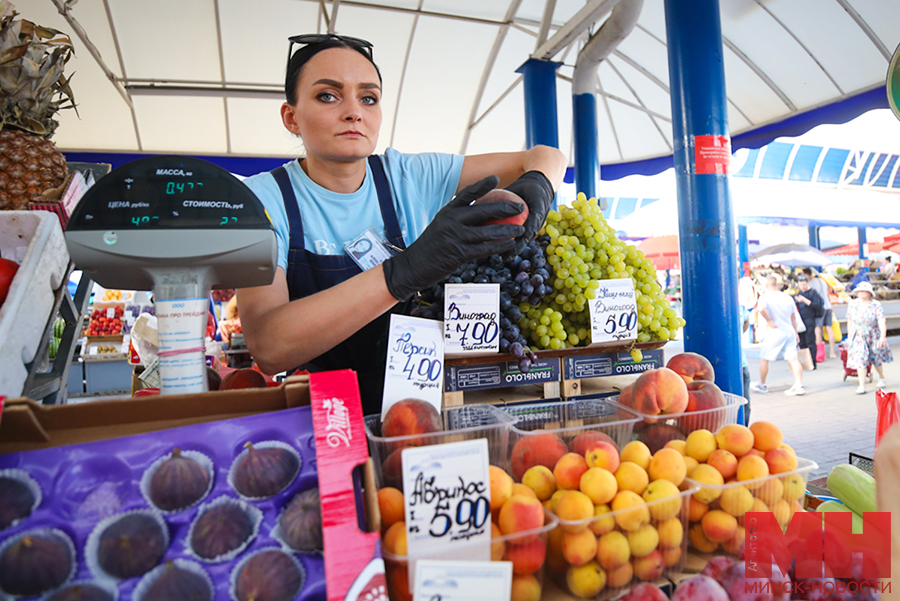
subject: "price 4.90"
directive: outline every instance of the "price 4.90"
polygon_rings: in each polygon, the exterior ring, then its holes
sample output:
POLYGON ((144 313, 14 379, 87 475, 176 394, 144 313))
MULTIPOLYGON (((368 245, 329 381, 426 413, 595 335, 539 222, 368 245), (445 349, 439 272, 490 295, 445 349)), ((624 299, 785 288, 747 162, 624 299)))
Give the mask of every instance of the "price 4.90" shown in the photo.
POLYGON ((631 311, 626 313, 612 314, 608 316, 604 326, 604 330, 607 334, 614 335, 618 333, 629 332, 635 329, 638 319, 635 311, 631 311))

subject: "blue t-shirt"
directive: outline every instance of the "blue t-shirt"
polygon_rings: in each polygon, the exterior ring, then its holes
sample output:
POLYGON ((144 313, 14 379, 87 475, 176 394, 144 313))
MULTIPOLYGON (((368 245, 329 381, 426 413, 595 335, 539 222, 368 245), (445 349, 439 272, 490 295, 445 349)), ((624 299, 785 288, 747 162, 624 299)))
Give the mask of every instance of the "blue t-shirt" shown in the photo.
MULTIPOLYGON (((297 160, 284 164, 298 202, 304 233, 304 246, 306 250, 323 255, 345 255, 344 247, 368 228, 385 238, 384 225, 370 166, 366 161, 366 175, 362 185, 357 191, 347 194, 333 192, 315 183, 303 170, 297 160)), ((464 156, 439 153, 404 154, 389 148, 382 158, 404 242, 408 245, 418 238, 436 214, 454 195, 459 184, 464 156)), ((290 228, 281 192, 271 172, 264 172, 242 180, 262 202, 271 220, 276 233, 278 250, 277 265, 287 271, 290 228)))

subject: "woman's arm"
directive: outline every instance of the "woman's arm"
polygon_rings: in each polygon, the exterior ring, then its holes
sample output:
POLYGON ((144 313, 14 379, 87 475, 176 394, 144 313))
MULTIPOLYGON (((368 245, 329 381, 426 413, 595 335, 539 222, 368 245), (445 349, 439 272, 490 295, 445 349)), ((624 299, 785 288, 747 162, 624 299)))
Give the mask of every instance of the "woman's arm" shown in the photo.
POLYGON ((390 309, 398 301, 388 292, 382 266, 378 266, 353 277, 346 281, 306 298, 290 301, 285 271, 279 267, 273 283, 267 286, 241 289, 237 291, 239 313, 246 342, 249 350, 260 369, 269 375, 296 367, 313 359, 345 340, 368 323, 390 309))
POLYGON ((506 153, 496 153, 465 156, 457 191, 490 175, 497 175, 500 180, 499 187, 505 187, 527 172, 532 171, 539 171, 545 175, 555 191, 562 183, 567 165, 567 160, 564 154, 556 148, 545 146, 536 146, 526 151, 506 153))

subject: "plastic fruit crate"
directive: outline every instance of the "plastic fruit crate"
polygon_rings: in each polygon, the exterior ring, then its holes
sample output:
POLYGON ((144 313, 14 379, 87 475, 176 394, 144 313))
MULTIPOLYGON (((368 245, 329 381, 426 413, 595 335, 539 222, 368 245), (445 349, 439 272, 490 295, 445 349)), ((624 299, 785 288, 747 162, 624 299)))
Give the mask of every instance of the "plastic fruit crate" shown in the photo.
POLYGON ((802 505, 810 472, 819 466, 813 461, 797 457, 798 468, 788 472, 756 479, 718 485, 708 484, 688 478, 684 481, 699 489, 695 496, 693 505, 686 536, 693 550, 702 553, 726 554, 737 557, 741 551, 744 529, 742 509, 749 503, 748 494, 753 500, 753 505, 749 511, 772 511, 780 524, 785 525, 796 510, 802 510, 802 505), (733 523, 731 518, 737 521, 734 538, 723 543, 710 540, 704 528, 712 532, 717 528, 728 531, 733 523), (731 517, 717 514, 715 518, 702 518, 713 511, 721 511, 731 517), (710 497, 715 497, 705 510, 700 504, 710 497), (764 508, 758 502, 766 503, 764 508))
POLYGON ((401 448, 426 446, 484 438, 488 441, 490 463, 506 469, 508 459, 508 445, 510 429, 516 419, 490 405, 466 405, 442 409, 443 431, 388 438, 381 435, 381 415, 372 415, 365 417, 365 425, 369 444, 370 454, 374 463, 378 487, 391 486, 402 490, 400 452, 401 448))
MULTIPOLYGON (((544 455, 547 464, 551 458, 557 458, 562 448, 584 455, 583 446, 597 440, 612 441, 619 450, 632 439, 633 426, 643 419, 634 411, 605 399, 582 399, 570 401, 540 401, 503 406, 502 410, 518 420, 510 431, 510 472, 517 481, 521 480, 522 472, 533 464, 530 460, 523 464, 519 459, 527 447, 533 447, 537 457, 544 455)), ((555 465, 546 465, 551 471, 555 465)))
MULTIPOLYGON (((503 536, 491 537, 491 561, 512 561, 509 553, 511 549, 521 550, 523 543, 535 547, 543 547, 546 553, 549 536, 557 527, 558 521, 554 515, 545 509, 545 523, 543 527, 503 536), (532 541, 540 541, 539 545, 532 541)), ((412 593, 414 581, 409 569, 409 557, 405 555, 395 555, 382 549, 389 595, 391 601, 412 601, 412 593)), ((538 570, 530 574, 513 574, 513 590, 524 590, 530 593, 527 597, 519 597, 513 594, 512 599, 520 598, 539 599, 543 590, 547 557, 538 570)), ((465 549, 473 545, 462 544, 454 547, 454 558, 465 557, 465 549)), ((446 559, 443 557, 421 556, 416 559, 446 559)))
POLYGON ((687 528, 690 496, 700 487, 682 484, 679 493, 616 511, 609 511, 601 516, 577 520, 558 519, 560 524, 549 536, 547 566, 552 578, 565 590, 577 597, 605 600, 616 597, 635 584, 642 582, 658 582, 671 573, 678 573, 684 568, 687 551, 687 528), (605 575, 605 584, 597 591, 597 583, 589 577, 599 563, 605 575), (569 560, 580 563, 589 555, 591 559, 580 565, 573 565, 569 560), (628 558, 622 562, 623 550, 628 550, 628 558))

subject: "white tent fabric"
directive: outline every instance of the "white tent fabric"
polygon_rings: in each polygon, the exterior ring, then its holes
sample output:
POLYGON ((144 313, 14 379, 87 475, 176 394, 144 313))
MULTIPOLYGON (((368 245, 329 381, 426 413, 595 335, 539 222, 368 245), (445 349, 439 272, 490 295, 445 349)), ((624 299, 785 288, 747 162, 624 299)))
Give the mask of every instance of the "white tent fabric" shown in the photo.
MULTIPOLYGON (((561 28, 573 28, 579 35, 538 55, 564 63, 558 72, 557 87, 560 148, 572 157, 571 77, 577 52, 616 3, 610 0, 186 0, 81 0, 19 0, 18 9, 25 18, 75 35, 73 18, 87 35, 75 40, 77 56, 69 65, 80 116, 64 111, 55 141, 64 150, 291 157, 303 152, 298 140, 286 132, 278 118, 288 37, 299 33, 332 31, 373 41, 375 59, 384 74, 384 121, 377 151, 389 146, 408 152, 435 151, 465 154, 522 149, 526 143, 521 78, 515 71, 541 44, 544 15, 548 40, 555 41, 561 28), (577 13, 601 7, 600 22, 578 25, 577 13), (85 37, 96 47, 99 60, 85 47, 85 37), (69 12, 68 23, 58 9, 69 12)), ((734 135, 883 85, 890 55, 900 40, 897 0, 721 0, 730 129, 734 135)), ((663 0, 645 0, 640 20, 631 34, 598 69, 600 163, 609 164, 667 155, 672 153, 671 114, 663 0)))

